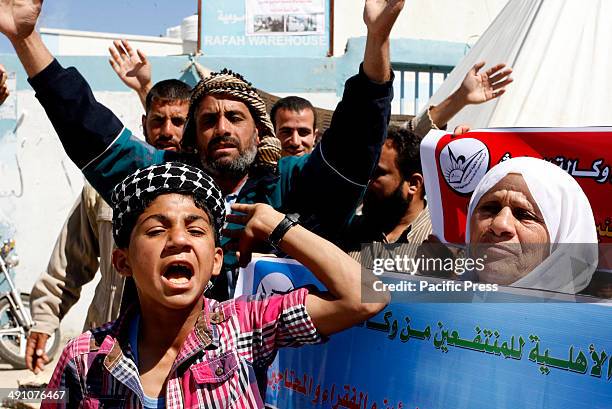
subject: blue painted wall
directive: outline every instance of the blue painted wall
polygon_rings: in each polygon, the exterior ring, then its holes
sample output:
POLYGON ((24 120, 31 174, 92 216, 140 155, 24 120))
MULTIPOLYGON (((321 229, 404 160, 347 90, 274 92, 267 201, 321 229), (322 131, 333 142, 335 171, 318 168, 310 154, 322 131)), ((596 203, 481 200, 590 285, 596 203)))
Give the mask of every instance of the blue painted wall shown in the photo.
MULTIPOLYGON (((423 70, 431 66, 435 66, 454 67, 463 57, 469 50, 465 43, 461 43, 427 40, 405 39, 393 39, 391 42, 391 56, 392 64, 399 64, 407 66, 418 67, 423 70)), ((350 38, 348 41, 345 55, 337 59, 337 64, 336 87, 338 91, 342 90, 344 82, 351 76, 357 73, 359 65, 363 59, 366 41, 366 37, 350 38)))
MULTIPOLYGON (((349 39, 347 52, 344 56, 335 58, 321 57, 285 57, 203 56, 197 61, 214 71, 225 67, 241 73, 257 87, 271 93, 342 93, 345 80, 356 73, 362 60, 365 47, 365 38, 349 39)), ((422 67, 433 66, 455 66, 467 50, 465 44, 422 40, 398 39, 392 41, 392 62, 422 67)), ((96 91, 126 91, 125 87, 109 65, 107 56, 67 56, 58 58, 63 65, 77 67, 96 91)), ((153 67, 154 81, 170 78, 181 78, 182 72, 190 61, 188 56, 171 56, 169 57, 149 57, 153 67)), ((8 70, 17 72, 17 90, 29 89, 25 74, 16 55, 0 55, 0 61, 8 70)))
MULTIPOLYGON (((214 71, 226 67, 242 74, 257 87, 271 93, 288 92, 336 92, 336 59, 326 58, 228 57, 209 57, 205 56, 197 60, 204 66, 214 71)), ((97 56, 58 56, 59 61, 64 67, 75 66, 85 77, 94 91, 126 91, 126 87, 118 78, 110 66, 107 57, 97 56)), ((167 57, 149 57, 153 70, 154 82, 169 78, 180 78, 189 62, 188 56, 171 56, 167 57)), ((0 61, 8 70, 17 72, 17 90, 30 89, 25 73, 16 55, 0 55, 0 61)))

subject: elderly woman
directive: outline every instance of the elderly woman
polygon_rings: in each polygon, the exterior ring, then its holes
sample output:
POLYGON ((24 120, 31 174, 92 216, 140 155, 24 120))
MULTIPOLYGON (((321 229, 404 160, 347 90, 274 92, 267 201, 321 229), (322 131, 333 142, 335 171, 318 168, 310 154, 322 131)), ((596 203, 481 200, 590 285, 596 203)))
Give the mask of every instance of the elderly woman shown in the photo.
POLYGON ((598 255, 596 229, 592 209, 586 196, 576 181, 559 167, 544 160, 526 157, 509 159, 495 166, 487 172, 474 191, 469 204, 466 231, 466 242, 472 257, 483 257, 485 269, 477 272, 478 281, 575 294, 587 286, 598 263, 598 255))

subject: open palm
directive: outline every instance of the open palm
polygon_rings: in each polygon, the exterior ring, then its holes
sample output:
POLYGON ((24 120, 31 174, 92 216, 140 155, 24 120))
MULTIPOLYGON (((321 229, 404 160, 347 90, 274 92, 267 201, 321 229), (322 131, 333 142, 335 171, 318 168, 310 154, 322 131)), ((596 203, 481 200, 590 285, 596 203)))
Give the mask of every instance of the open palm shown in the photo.
POLYGON ((506 68, 506 64, 498 64, 483 72, 478 72, 485 64, 485 62, 479 62, 473 66, 464 79, 461 85, 461 89, 465 96, 466 104, 477 104, 485 102, 498 97, 505 93, 506 88, 513 80, 510 76, 512 72, 512 68, 506 68))
POLYGON ((366 0, 364 11, 364 21, 370 33, 388 37, 390 30, 402 9, 403 9, 405 1, 403 0, 366 0))
POLYGON ((24 38, 31 34, 35 27, 42 5, 42 0, 0 0, 0 31, 11 39, 17 39, 24 38))
POLYGON ((146 56, 139 48, 135 52, 127 40, 115 40, 113 46, 109 50, 111 57, 109 61, 112 67, 122 81, 130 88, 137 91, 150 87, 152 75, 151 67, 146 56))

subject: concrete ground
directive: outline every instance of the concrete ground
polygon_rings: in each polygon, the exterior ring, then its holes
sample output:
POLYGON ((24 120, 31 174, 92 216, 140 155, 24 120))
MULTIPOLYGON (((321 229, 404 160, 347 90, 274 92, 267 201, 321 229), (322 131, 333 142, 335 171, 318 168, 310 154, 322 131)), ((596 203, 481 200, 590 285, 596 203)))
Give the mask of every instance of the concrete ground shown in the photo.
MULTIPOLYGON (((14 369, 11 365, 0 360, 0 390, 3 390, 3 394, 9 389, 17 389, 19 385, 28 384, 45 384, 49 382, 61 350, 57 354, 54 360, 49 363, 42 372, 36 375, 27 369, 14 369)), ((12 406, 8 405, 4 406, 0 401, 0 408, 23 407, 40 408, 40 403, 27 403, 26 406, 12 406)), ((68 340, 66 337, 61 345, 65 345, 68 340)))

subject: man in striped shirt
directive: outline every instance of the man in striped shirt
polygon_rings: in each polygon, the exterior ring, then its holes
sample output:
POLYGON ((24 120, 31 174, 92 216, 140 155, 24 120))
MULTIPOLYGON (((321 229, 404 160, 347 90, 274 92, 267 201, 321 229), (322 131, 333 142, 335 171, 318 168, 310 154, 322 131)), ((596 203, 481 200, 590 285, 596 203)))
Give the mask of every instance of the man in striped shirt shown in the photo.
MULTIPOLYGON (((432 232, 431 220, 425 197, 425 188, 419 149, 421 138, 405 128, 392 125, 388 129, 388 137, 383 147, 380 159, 363 201, 362 214, 353 219, 343 246, 355 259, 365 262, 374 258, 361 253, 361 243, 410 244, 394 250, 398 254, 415 257, 417 248, 432 232)), ((385 246, 373 245, 371 249, 385 246)))

